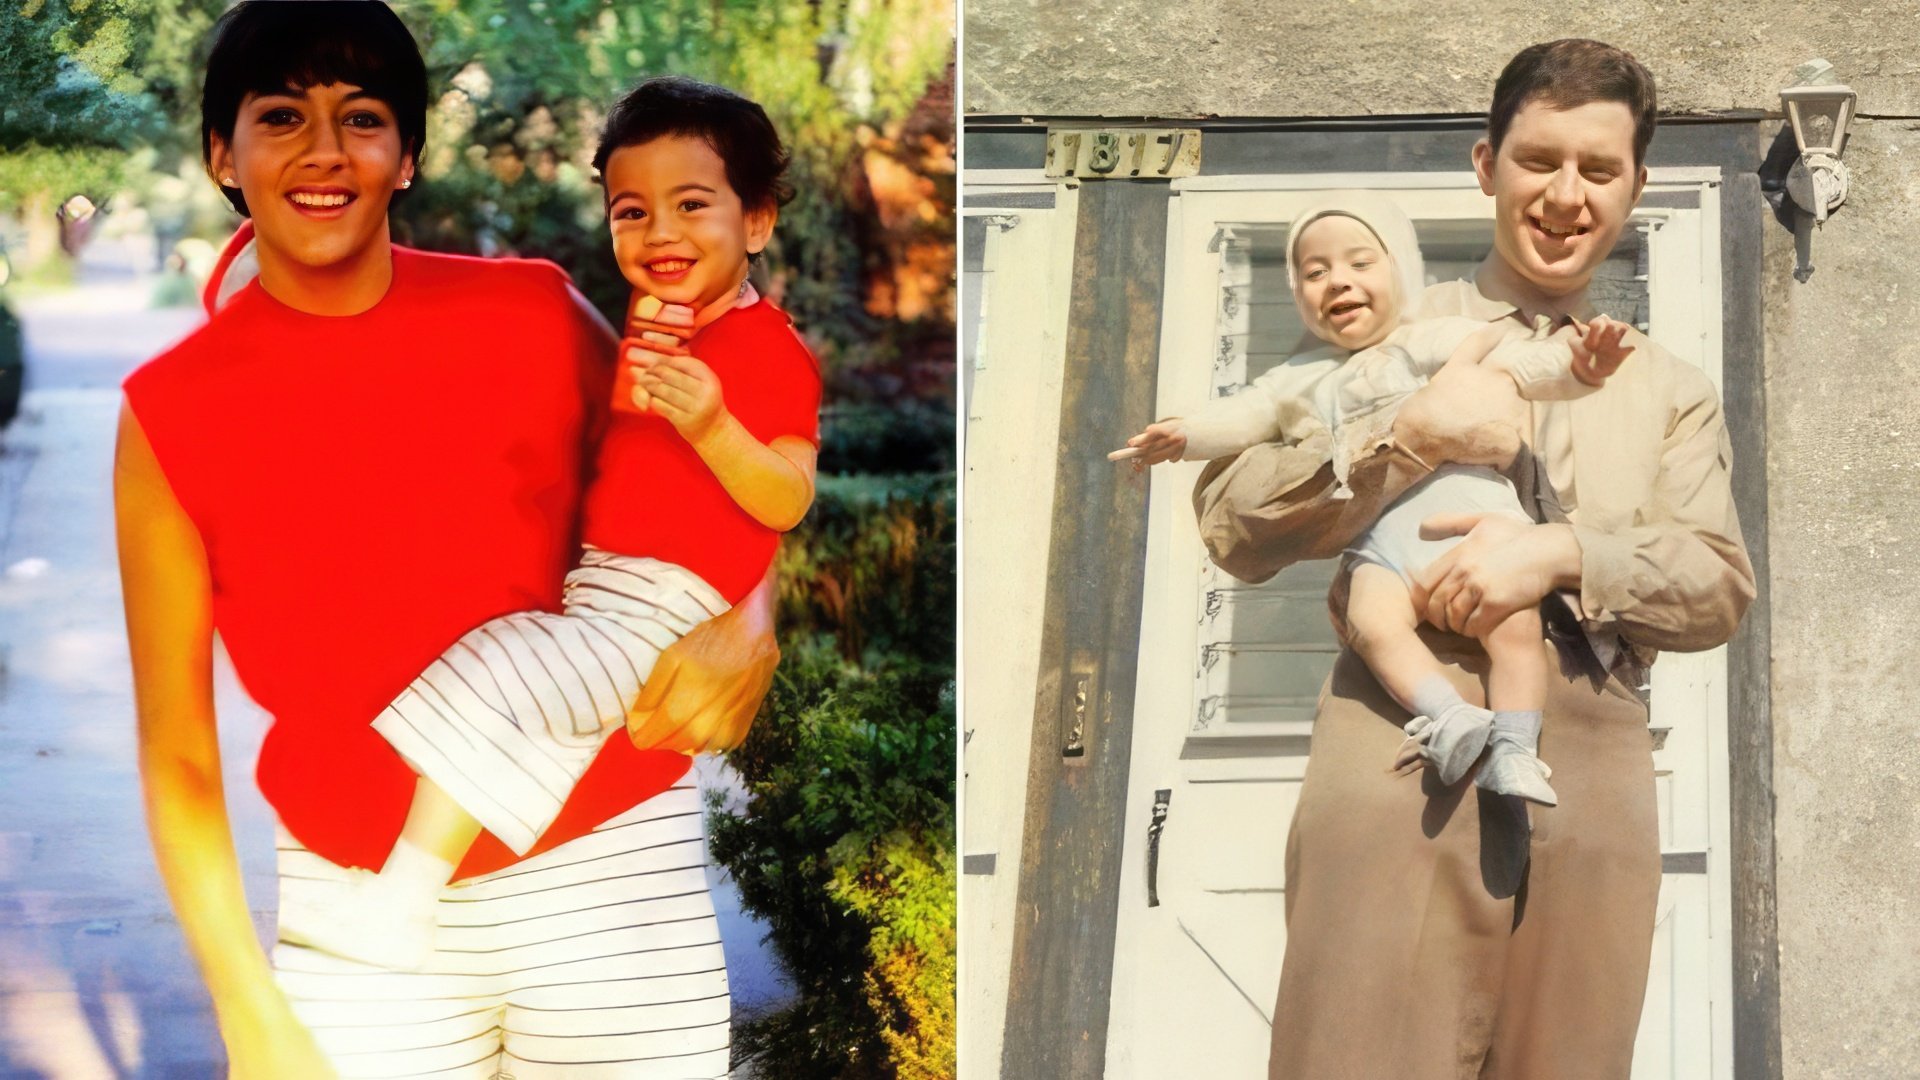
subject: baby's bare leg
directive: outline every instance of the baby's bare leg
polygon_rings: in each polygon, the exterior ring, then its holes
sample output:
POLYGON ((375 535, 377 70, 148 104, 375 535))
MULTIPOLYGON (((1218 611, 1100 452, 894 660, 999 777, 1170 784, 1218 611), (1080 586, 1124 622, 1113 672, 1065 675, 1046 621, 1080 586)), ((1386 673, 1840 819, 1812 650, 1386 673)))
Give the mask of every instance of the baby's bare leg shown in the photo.
POLYGON ((1482 643, 1491 661, 1489 680, 1489 705, 1496 711, 1541 711, 1544 707, 1547 692, 1548 656, 1542 645, 1544 635, 1541 618, 1537 608, 1530 608, 1513 614, 1486 635, 1482 643))
POLYGON ((1515 613, 1485 636, 1483 643, 1490 657, 1489 700, 1494 710, 1487 762, 1475 780, 1479 787, 1502 794, 1519 796, 1546 805, 1555 805, 1558 798, 1546 780, 1551 773, 1536 755, 1549 674, 1540 616, 1536 608, 1515 613))
POLYGON ((1346 617, 1350 644, 1387 692, 1410 712, 1421 712, 1416 702, 1418 688, 1427 678, 1441 676, 1442 666, 1415 632, 1420 618, 1412 604, 1410 592, 1404 581, 1394 572, 1374 563, 1359 563, 1352 573, 1346 617))
POLYGON ((1360 563, 1353 571, 1346 616, 1350 644, 1390 695, 1416 716, 1405 726, 1408 736, 1395 757, 1394 768, 1403 769, 1422 761, 1435 769, 1443 785, 1456 783, 1482 753, 1491 729, 1492 713, 1462 699, 1443 674, 1443 667, 1415 632, 1419 619, 1406 584, 1395 572, 1373 563, 1360 563))

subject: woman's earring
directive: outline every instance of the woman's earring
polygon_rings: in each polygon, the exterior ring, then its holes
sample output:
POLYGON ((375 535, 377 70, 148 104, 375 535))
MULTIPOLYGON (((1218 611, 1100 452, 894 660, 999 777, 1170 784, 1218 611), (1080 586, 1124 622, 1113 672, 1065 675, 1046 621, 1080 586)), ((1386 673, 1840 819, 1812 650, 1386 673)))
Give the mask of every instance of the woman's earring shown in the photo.
POLYGON ((400 185, 401 189, 407 189, 411 187, 412 180, 410 176, 409 178, 404 178, 400 185))
POLYGON ((239 187, 233 175, 222 176, 220 181, 221 185, 227 187, 239 187))

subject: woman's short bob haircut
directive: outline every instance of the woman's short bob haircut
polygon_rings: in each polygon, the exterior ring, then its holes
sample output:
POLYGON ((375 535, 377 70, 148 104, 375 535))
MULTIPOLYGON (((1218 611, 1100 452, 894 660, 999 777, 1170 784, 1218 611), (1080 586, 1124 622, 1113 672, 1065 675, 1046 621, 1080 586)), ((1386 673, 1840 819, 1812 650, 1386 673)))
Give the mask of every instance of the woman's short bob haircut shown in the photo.
POLYGON ((681 76, 661 76, 643 82, 618 101, 610 112, 592 164, 603 177, 610 155, 619 148, 642 145, 662 137, 679 136, 703 139, 723 162, 728 182, 748 210, 775 209, 792 199, 793 190, 783 177, 791 157, 762 106, 728 89, 681 76))
MULTIPOLYGON (((382 0, 244 0, 222 15, 214 27, 214 44, 208 58, 202 96, 202 156, 211 172, 212 135, 219 134, 230 146, 240 106, 247 96, 296 91, 328 84, 353 84, 392 108, 403 149, 417 164, 424 142, 427 87, 425 67, 415 41, 399 18, 382 0)), ((221 191, 242 215, 249 212, 238 188, 221 187, 221 191)))

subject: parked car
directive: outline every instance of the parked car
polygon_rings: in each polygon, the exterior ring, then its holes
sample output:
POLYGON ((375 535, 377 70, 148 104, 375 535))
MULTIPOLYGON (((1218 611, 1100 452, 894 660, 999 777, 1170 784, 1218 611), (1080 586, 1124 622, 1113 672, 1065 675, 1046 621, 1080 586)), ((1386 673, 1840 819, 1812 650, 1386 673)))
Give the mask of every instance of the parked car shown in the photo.
POLYGON ((4 301, 0 299, 0 428, 10 423, 18 411, 25 378, 24 350, 22 330, 18 319, 4 301))

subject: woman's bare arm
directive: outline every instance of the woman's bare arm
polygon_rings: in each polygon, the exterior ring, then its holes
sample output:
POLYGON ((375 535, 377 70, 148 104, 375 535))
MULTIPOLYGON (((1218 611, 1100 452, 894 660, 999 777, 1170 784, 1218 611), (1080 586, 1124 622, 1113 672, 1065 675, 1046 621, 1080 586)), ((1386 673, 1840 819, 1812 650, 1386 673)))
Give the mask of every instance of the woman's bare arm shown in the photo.
POLYGON ((276 987, 252 922, 226 808, 213 704, 211 582, 204 545, 195 526, 175 498, 132 411, 122 407, 115 467, 116 524, 138 720, 139 757, 149 828, 159 869, 188 945, 207 983, 236 1080, 326 1077, 334 1075, 276 987))

